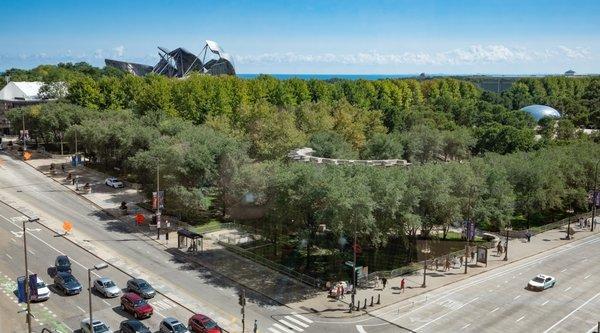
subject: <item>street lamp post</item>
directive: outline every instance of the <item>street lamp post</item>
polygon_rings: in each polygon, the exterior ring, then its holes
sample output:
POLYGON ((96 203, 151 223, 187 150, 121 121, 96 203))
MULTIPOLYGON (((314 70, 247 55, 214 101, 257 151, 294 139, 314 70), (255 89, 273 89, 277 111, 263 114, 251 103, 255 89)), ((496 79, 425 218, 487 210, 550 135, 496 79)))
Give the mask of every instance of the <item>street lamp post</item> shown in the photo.
POLYGON ((160 161, 157 157, 156 160, 156 181, 157 185, 156 196, 156 213, 155 213, 157 225, 157 239, 160 239, 160 229, 161 225, 160 220, 161 215, 160 208, 160 203, 161 199, 160 194, 160 161))
POLYGON ((94 270, 99 270, 107 268, 109 266, 105 263, 104 262, 94 265, 94 267, 88 268, 88 294, 89 314, 89 318, 90 332, 94 332, 93 325, 93 319, 92 302, 92 298, 91 277, 91 271, 94 270))
POLYGON ((423 282, 421 287, 424 288, 426 287, 426 270, 427 266, 426 264, 427 260, 427 256, 431 251, 427 243, 427 241, 425 241, 425 245, 423 249, 421 249, 422 254, 423 252, 424 258, 424 265, 423 278, 423 282))
MULTIPOLYGON (((567 232, 566 240, 570 240, 571 239, 570 232, 570 226, 572 218, 572 217, 573 216, 569 215, 568 219, 568 223, 567 232)), ((568 215, 569 214, 571 214, 575 211, 570 207, 567 211, 568 215)))
POLYGON ((31 323, 31 317, 32 319, 31 310, 30 291, 29 282, 30 284, 29 277, 28 262, 27 247, 26 228, 25 226, 26 222, 38 222, 40 218, 34 217, 32 218, 28 218, 27 220, 23 220, 22 225, 23 238, 24 250, 25 278, 25 295, 27 306, 26 316, 26 320, 28 328, 28 332, 30 333, 32 332, 31 323))
POLYGON ((600 164, 600 160, 599 159, 595 166, 594 179, 594 185, 592 201, 592 212, 591 227, 590 231, 593 232, 594 230, 595 219, 596 211, 596 206, 597 186, 598 166, 600 164))
POLYGON ((354 235, 353 256, 353 260, 352 279, 353 283, 352 287, 351 302, 350 312, 352 312, 352 308, 355 306, 355 302, 356 288, 357 288, 356 283, 356 271, 357 251, 357 233, 355 230, 354 235))
POLYGON ((509 226, 506 226, 505 229, 506 233, 505 246, 505 255, 503 260, 506 261, 508 261, 507 253, 508 251, 508 245, 509 231, 513 229, 509 226))
POLYGON ((469 256, 468 257, 468 253, 470 242, 469 228, 472 222, 471 212, 472 210, 472 200, 473 192, 476 187, 475 185, 472 185, 469 190, 468 214, 467 218, 468 220, 468 224, 466 224, 467 228, 465 230, 466 241, 465 250, 465 258, 464 263, 465 265, 464 270, 464 274, 467 274, 468 270, 468 265, 467 261, 469 256))

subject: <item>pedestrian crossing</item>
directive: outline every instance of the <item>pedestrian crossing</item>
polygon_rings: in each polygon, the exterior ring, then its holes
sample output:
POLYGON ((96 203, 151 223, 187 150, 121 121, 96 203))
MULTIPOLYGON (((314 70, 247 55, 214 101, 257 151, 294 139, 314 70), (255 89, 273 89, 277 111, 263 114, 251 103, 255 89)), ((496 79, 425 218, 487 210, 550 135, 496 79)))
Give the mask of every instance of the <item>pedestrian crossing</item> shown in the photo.
POLYGON ((272 324, 267 330, 272 333, 290 333, 303 332, 308 329, 313 322, 312 320, 300 314, 292 313, 293 314, 283 316, 282 318, 278 319, 276 323, 272 324))

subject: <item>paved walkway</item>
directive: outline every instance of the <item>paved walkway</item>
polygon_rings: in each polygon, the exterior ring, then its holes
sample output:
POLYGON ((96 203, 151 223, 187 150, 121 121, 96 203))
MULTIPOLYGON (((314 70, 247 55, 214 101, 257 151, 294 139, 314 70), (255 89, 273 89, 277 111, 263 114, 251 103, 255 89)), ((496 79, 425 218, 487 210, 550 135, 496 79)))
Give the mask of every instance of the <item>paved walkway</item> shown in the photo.
POLYGON ((163 221, 170 220, 172 229, 167 240, 163 229, 158 240, 156 228, 147 226, 153 213, 136 205, 146 199, 135 187, 126 183, 124 189, 114 189, 103 184, 108 175, 89 168, 82 167, 73 168, 67 163, 64 173, 60 165, 67 162, 67 158, 47 158, 35 155, 27 163, 57 182, 77 193, 99 208, 124 222, 123 227, 133 233, 138 233, 144 236, 148 242, 174 255, 202 266, 225 277, 257 294, 256 300, 268 298, 280 304, 286 304, 300 301, 315 296, 317 290, 292 278, 228 251, 218 244, 218 236, 222 231, 206 234, 203 242, 202 251, 195 253, 186 252, 186 248, 177 249, 177 235, 176 230, 180 227, 186 227, 185 223, 178 221, 175 217, 163 216, 163 221), (71 181, 65 179, 69 172, 74 176, 79 176, 79 187, 88 182, 91 187, 91 192, 78 191, 71 181), (134 213, 142 213, 145 217, 145 222, 142 226, 137 227, 134 220, 134 213), (128 203, 129 214, 125 216, 119 208, 121 201, 128 203), (53 162, 55 166, 55 171, 51 173, 50 166, 53 162))
MULTIPOLYGON (((375 309, 393 304, 492 269, 555 248, 571 241, 565 240, 565 227, 552 230, 533 236, 529 244, 523 239, 510 239, 508 247, 508 261, 503 261, 503 255, 499 256, 492 249, 488 253, 488 264, 469 265, 468 274, 464 274, 464 267, 457 267, 445 272, 441 269, 430 271, 428 266, 426 277, 426 288, 422 288, 423 278, 422 271, 414 275, 405 276, 405 290, 400 290, 400 277, 388 280, 385 290, 382 286, 357 290, 356 301, 360 301, 361 307, 367 302, 367 308, 348 313, 350 294, 341 300, 330 299, 325 291, 318 291, 285 275, 236 255, 222 248, 213 237, 206 237, 203 253, 191 254, 176 248, 176 233, 172 233, 167 241, 163 235, 160 240, 156 240, 156 231, 149 230, 147 226, 141 229, 133 229, 132 232, 142 231, 149 242, 165 250, 177 254, 186 260, 194 262, 222 275, 259 294, 303 312, 311 312, 321 316, 331 318, 363 315, 375 309), (370 306, 372 297, 374 305, 370 306), (376 305, 378 297, 380 302, 376 305)), ((99 207, 125 222, 129 226, 134 227, 133 216, 122 216, 118 207, 121 201, 128 202, 130 209, 141 212, 149 219, 152 213, 134 205, 144 199, 136 189, 128 188, 115 190, 104 185, 104 179, 108 176, 85 167, 80 167, 74 170, 68 166, 66 170, 80 176, 80 185, 89 182, 92 186, 92 193, 79 193, 93 204, 99 207)), ((40 171, 74 191, 76 186, 65 180, 66 173, 62 173, 59 163, 64 159, 37 158, 27 162, 40 171), (57 164, 56 172, 51 174, 49 168, 51 163, 57 164)), ((582 230, 575 226, 574 238, 579 239, 592 234, 587 230, 582 230)), ((177 221, 173 219, 173 226, 178 225, 177 221)))

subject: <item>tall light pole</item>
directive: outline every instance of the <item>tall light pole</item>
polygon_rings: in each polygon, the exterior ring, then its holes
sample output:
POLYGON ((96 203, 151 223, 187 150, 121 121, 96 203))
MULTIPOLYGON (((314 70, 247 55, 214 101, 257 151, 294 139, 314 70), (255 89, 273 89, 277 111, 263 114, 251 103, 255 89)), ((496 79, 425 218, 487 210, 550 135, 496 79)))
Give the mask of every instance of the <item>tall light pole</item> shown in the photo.
POLYGON ((99 270, 107 268, 109 266, 105 263, 104 262, 94 265, 94 267, 88 268, 88 292, 89 314, 89 318, 90 332, 94 332, 93 323, 92 297, 91 278, 91 271, 94 270, 99 270))
POLYGON ((40 219, 36 217, 30 217, 26 220, 23 220, 22 225, 23 238, 24 250, 25 278, 25 296, 27 304, 26 319, 27 324, 28 328, 28 332, 30 333, 32 332, 31 323, 31 317, 32 319, 31 310, 30 290, 29 283, 30 283, 29 278, 28 262, 27 247, 27 240, 26 235, 27 233, 25 224, 28 222, 36 222, 40 219))
POLYGON ((509 231, 513 229, 512 228, 511 226, 506 226, 505 229, 506 233, 505 248, 505 255, 503 260, 506 261, 508 261, 507 253, 508 247, 508 243, 509 231))
POLYGON ((26 137, 25 132, 26 134, 25 123, 25 111, 23 111, 22 114, 22 124, 23 128, 22 132, 23 148, 23 160, 25 160, 25 153, 27 149, 26 142, 26 137))
MULTIPOLYGON (((468 223, 465 234, 466 238, 465 253, 465 258, 464 263, 465 265, 464 270, 464 274, 467 274, 468 266, 468 265, 467 261, 469 256, 468 253, 470 242, 469 232, 469 228, 472 222, 471 212, 472 210, 472 206, 471 208, 472 203, 473 189, 476 188, 476 185, 472 185, 469 190, 468 215, 467 213, 467 215, 468 223)), ((474 229, 474 224, 473 227, 474 229)))
POLYGON ((160 192, 160 159, 156 157, 156 183, 157 187, 156 192, 156 211, 157 233, 157 239, 161 238, 160 237, 160 215, 161 217, 160 206, 161 201, 160 192))
POLYGON ((594 230, 595 218, 596 210, 596 206, 597 186, 598 166, 600 164, 600 160, 599 159, 595 166, 594 177, 594 185, 592 201, 592 206, 593 204, 592 211, 591 227, 590 231, 593 232, 594 230))
POLYGON ((421 287, 424 288, 426 287, 426 273, 427 265, 426 267, 427 256, 431 251, 431 250, 428 245, 426 239, 424 248, 421 249, 421 251, 424 255, 424 265, 423 278, 423 282, 421 287))
POLYGON ((355 229, 354 235, 353 256, 353 262, 352 277, 353 285, 351 297, 351 304, 350 313, 355 304, 355 298, 357 286, 356 273, 357 252, 357 233, 355 229))
MULTIPOLYGON (((566 240, 570 240, 571 239, 570 232, 570 227, 572 216, 570 215, 568 217, 568 222, 567 233, 566 240)), ((568 214, 572 214, 575 211, 570 207, 567 211, 568 214)))

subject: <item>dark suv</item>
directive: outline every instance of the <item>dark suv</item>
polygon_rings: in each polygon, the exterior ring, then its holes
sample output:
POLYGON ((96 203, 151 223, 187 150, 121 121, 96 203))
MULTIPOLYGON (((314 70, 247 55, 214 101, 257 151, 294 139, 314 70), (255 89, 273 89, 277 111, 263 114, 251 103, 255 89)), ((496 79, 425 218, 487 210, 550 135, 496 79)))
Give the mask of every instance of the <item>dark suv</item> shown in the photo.
POLYGON ((127 291, 134 292, 146 299, 153 298, 156 293, 153 287, 149 283, 142 279, 136 278, 135 279, 131 279, 127 281, 127 285, 126 287, 127 291))
POLYGON ((60 272, 66 272, 71 273, 71 263, 67 255, 61 255, 56 258, 55 263, 55 268, 57 273, 60 272))
POLYGON ((57 288, 61 290, 67 295, 74 295, 79 294, 82 290, 82 286, 72 274, 67 272, 58 272, 54 277, 54 283, 57 288))

